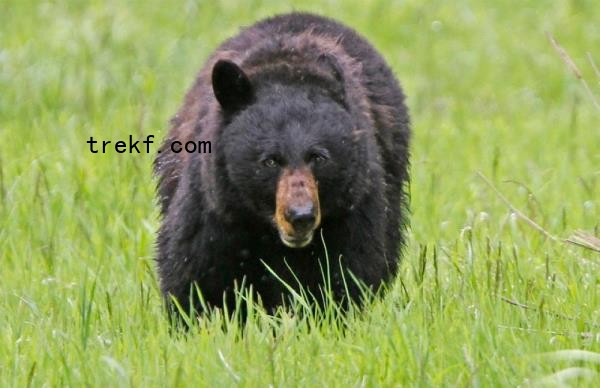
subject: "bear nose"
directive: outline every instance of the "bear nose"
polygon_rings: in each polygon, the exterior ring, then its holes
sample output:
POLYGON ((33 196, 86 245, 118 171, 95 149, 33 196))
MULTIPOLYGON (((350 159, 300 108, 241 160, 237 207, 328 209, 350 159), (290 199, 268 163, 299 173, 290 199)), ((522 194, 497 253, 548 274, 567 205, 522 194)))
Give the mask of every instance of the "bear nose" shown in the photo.
POLYGON ((309 206, 294 207, 288 208, 285 213, 285 217, 288 222, 292 225, 296 232, 300 233, 309 231, 314 225, 316 220, 316 214, 314 206, 308 205, 309 206))

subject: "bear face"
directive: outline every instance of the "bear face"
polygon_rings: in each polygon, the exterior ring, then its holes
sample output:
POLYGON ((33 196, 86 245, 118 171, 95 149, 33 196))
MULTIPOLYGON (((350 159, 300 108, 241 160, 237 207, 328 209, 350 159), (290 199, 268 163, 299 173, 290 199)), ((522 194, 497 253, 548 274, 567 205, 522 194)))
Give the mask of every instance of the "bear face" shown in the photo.
MULTIPOLYGON (((279 235, 283 244, 293 248, 306 246, 312 239, 314 231, 319 227, 321 218, 336 214, 342 214, 350 209, 350 204, 361 199, 352 197, 352 184, 365 166, 360 164, 351 169, 346 168, 350 160, 361 160, 365 145, 351 136, 356 128, 351 115, 344 106, 325 93, 320 92, 318 85, 305 84, 292 86, 278 83, 270 83, 266 87, 256 86, 248 80, 246 84, 247 90, 238 89, 238 93, 252 93, 252 97, 240 96, 239 100, 247 100, 246 105, 228 100, 220 102, 224 111, 228 114, 217 145, 217 153, 222 153, 228 181, 247 209, 262 220, 273 224, 279 235)), ((230 77, 245 77, 238 68, 230 77)), ((213 88, 219 90, 223 85, 213 83, 213 88)))

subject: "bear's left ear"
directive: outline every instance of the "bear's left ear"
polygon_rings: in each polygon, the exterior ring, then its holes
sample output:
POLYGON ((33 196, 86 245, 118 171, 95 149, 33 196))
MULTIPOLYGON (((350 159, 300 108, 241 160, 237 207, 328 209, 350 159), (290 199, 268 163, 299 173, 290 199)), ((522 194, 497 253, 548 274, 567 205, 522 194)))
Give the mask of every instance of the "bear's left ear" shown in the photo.
POLYGON ((348 108, 346 97, 344 74, 342 66, 338 62, 335 57, 329 54, 323 54, 317 56, 317 64, 319 65, 331 76, 334 83, 330 88, 330 91, 335 98, 346 108, 348 108))
POLYGON ((234 112, 248 105, 252 101, 254 92, 252 86, 248 77, 239 66, 232 62, 227 60, 220 60, 213 66, 212 77, 212 84, 214 95, 225 112, 234 112))
POLYGON ((340 83, 344 82, 343 70, 337 60, 333 56, 329 54, 323 53, 317 58, 317 62, 325 66, 329 71, 335 80, 340 83))

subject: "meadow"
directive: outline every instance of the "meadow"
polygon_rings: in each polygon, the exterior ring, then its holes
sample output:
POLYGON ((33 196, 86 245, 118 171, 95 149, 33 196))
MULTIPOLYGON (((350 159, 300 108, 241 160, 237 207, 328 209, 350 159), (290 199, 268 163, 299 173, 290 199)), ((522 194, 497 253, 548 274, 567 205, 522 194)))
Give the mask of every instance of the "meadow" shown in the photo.
POLYGON ((593 236, 600 237, 600 11, 595 0, 529 1, 431 1, 335 0, 288 3, 260 1, 61 1, 7 0, 0 4, 0 386, 495 386, 579 384, 593 386, 600 381, 600 252, 593 248, 593 236), (339 320, 284 313, 272 318, 257 310, 246 326, 232 325, 217 312, 204 319, 186 335, 172 335, 163 310, 153 259, 158 216, 151 169, 155 153, 90 153, 88 138, 115 140, 163 138, 169 122, 206 57, 225 38, 262 17, 289 10, 307 10, 337 18, 358 30, 382 52, 399 78, 408 97, 414 133, 411 174, 411 223, 400 275, 385 297, 339 320), (563 241, 578 230, 587 231, 588 248, 563 241), (548 38, 551 33, 579 69, 580 79, 548 38))

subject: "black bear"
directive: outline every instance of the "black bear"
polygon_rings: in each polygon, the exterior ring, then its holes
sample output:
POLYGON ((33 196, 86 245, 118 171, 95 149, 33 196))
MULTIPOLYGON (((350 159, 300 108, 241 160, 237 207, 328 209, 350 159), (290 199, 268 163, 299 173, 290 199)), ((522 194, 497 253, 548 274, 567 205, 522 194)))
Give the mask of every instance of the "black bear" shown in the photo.
POLYGON ((232 308, 236 286, 250 286, 268 312, 286 302, 290 291, 283 283, 295 288, 300 287, 319 305, 326 282, 336 302, 359 301, 362 289, 357 282, 375 291, 392 279, 397 271, 407 216, 407 193, 410 133, 409 118, 404 95, 390 68, 371 45, 350 28, 330 19, 306 13, 292 13, 266 19, 245 29, 221 45, 208 60, 172 121, 172 126, 155 162, 162 219, 157 241, 158 251, 157 263, 161 287, 168 304, 175 298, 184 310, 196 308, 198 289, 207 306, 232 308), (176 152, 188 141, 206 141, 212 145, 212 153, 176 152))

